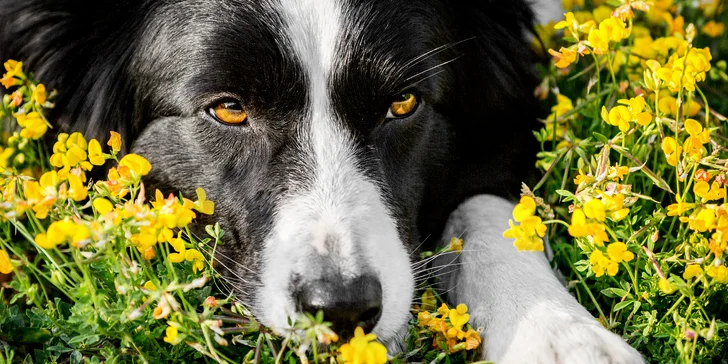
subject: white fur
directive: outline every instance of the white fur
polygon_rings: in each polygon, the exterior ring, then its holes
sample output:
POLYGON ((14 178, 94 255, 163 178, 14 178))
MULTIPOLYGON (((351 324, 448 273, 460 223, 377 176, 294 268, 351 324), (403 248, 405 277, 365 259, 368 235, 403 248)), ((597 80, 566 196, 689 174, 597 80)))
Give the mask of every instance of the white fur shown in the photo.
POLYGON ((305 279, 310 278, 312 260, 305 258, 315 254, 328 257, 336 272, 346 277, 357 277, 365 269, 376 274, 382 284, 383 306, 381 318, 374 330, 381 338, 391 337, 407 323, 414 282, 409 266, 408 256, 397 231, 396 223, 382 197, 382 191, 376 183, 365 176, 355 158, 353 142, 332 111, 330 99, 330 79, 336 64, 337 47, 344 15, 339 3, 333 0, 282 0, 280 5, 287 28, 286 35, 305 71, 309 82, 309 113, 305 116, 304 147, 313 151, 313 183, 303 194, 284 196, 278 202, 273 228, 265 242, 262 287, 257 305, 262 311, 261 322, 279 331, 289 327, 287 318, 296 316, 295 306, 290 290, 290 280, 294 272, 305 279))
POLYGON ((447 241, 453 236, 463 235, 464 247, 460 259, 462 264, 459 271, 449 277, 454 302, 464 302, 469 306, 473 326, 485 328, 483 338, 484 358, 500 363, 643 363, 642 359, 638 352, 616 335, 603 328, 567 291, 554 276, 543 253, 518 252, 511 239, 502 238, 502 234, 507 228, 513 204, 499 197, 481 195, 468 199, 450 217, 443 239, 447 241))

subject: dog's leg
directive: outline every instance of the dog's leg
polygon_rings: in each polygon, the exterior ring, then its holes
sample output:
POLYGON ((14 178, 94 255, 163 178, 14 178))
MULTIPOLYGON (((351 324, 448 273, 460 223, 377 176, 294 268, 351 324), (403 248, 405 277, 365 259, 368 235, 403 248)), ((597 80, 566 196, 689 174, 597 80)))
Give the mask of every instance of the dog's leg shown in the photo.
POLYGON ((486 195, 480 195, 467 200, 451 216, 444 234, 445 242, 454 236, 462 236, 465 242, 456 270, 449 275, 446 283, 451 303, 464 303, 468 305, 473 327, 484 327, 483 340, 484 358, 500 363, 643 363, 641 356, 618 336, 608 331, 573 298, 553 274, 543 253, 518 252, 511 239, 503 238, 502 233, 509 227, 508 222, 514 205, 502 198, 486 195))

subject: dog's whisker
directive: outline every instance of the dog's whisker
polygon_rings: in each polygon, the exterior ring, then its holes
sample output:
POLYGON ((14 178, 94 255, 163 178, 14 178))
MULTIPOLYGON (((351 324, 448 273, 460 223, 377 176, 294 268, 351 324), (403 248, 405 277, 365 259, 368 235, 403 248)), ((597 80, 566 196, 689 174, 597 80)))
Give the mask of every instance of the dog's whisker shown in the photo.
POLYGON ((410 254, 411 257, 415 252, 417 252, 420 247, 431 237, 431 234, 429 234, 425 239, 414 248, 410 254))
MULTIPOLYGON (((246 280, 246 279, 242 277, 237 273, 233 270, 220 260, 216 259, 217 262, 223 266, 229 273, 242 282, 244 282, 248 284, 252 284, 246 280)), ((220 275, 224 276, 223 274, 220 275)))
POLYGON ((446 50, 465 42, 472 40, 477 37, 473 36, 459 41, 447 43, 443 45, 437 47, 431 50, 426 52, 423 54, 412 59, 403 65, 403 70, 406 70, 422 61, 423 61, 446 50))
MULTIPOLYGON (((448 257, 452 259, 451 260, 447 262, 445 262, 431 266, 429 265, 422 265, 415 267, 412 268, 412 272, 415 273, 425 271, 432 269, 435 269, 444 265, 448 265, 453 263, 457 261, 458 260, 458 256, 453 256, 455 257, 448 257)), ((445 259, 445 256, 440 257, 445 259)))
POLYGON ((221 263, 220 258, 222 258, 226 259, 230 262, 236 267, 242 268, 243 269, 251 273, 254 273, 254 271, 247 267, 241 264, 233 259, 228 257, 224 255, 217 255, 213 256, 213 252, 211 248, 207 247, 201 247, 208 255, 212 256, 214 260, 221 263))
POLYGON ((425 81, 442 73, 446 71, 444 70, 439 70, 427 76, 426 76, 415 82, 411 83, 408 87, 409 88, 411 88, 419 84, 420 83, 425 81))
POLYGON ((429 263, 438 258, 439 258, 455 253, 459 253, 463 251, 455 251, 449 250, 451 251, 446 251, 440 252, 417 262, 413 263, 410 265, 412 269, 416 269, 425 265, 429 263))
POLYGON ((405 81, 410 81, 408 80, 414 79, 424 74, 426 74, 431 71, 444 66, 453 62, 461 58, 462 56, 463 55, 459 55, 447 61, 439 63, 439 64, 429 68, 414 75, 407 78, 405 81))
POLYGON ((427 277, 446 269, 452 267, 456 267, 461 266, 466 264, 464 263, 454 263, 456 264, 451 264, 440 266, 430 268, 426 270, 419 271, 414 274, 413 275, 416 279, 420 277, 427 277))

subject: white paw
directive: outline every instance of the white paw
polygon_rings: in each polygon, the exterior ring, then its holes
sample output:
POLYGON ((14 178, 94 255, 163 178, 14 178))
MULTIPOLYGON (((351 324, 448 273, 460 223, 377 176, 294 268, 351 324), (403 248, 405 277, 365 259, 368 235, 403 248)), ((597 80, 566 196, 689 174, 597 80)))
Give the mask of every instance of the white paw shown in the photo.
POLYGON ((510 331, 510 339, 504 335, 486 337, 484 357, 499 364, 520 363, 573 364, 630 364, 644 363, 643 359, 639 353, 618 336, 602 327, 595 319, 579 315, 575 316, 567 313, 542 312, 546 317, 521 320, 517 326, 505 331, 510 331))

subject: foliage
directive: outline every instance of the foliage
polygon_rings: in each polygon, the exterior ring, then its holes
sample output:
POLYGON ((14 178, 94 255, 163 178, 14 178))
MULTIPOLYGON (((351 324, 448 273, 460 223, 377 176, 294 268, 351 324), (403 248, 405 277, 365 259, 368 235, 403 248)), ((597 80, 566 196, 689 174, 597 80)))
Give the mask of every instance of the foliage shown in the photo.
MULTIPOLYGON (((196 214, 213 214, 214 204, 199 187, 195 202, 180 195, 146 191, 142 179, 153 167, 141 155, 127 154, 120 159, 121 136, 112 131, 105 148, 95 139, 87 141, 81 133, 59 133, 49 154, 43 138, 51 126, 43 111, 53 107, 54 94, 47 95, 45 86, 24 73, 22 61, 7 60, 1 84, 11 91, 3 99, 0 120, 6 115, 0 155, 0 287, 0 363, 9 362, 175 362, 209 361, 224 362, 330 362, 377 363, 419 360, 454 363, 476 358, 481 335, 469 325, 466 305, 451 309, 444 304, 434 313, 438 300, 431 290, 423 296, 428 304, 421 307, 419 324, 414 316, 407 352, 388 358, 386 347, 358 328, 349 343, 340 343, 321 313, 296 317, 291 329, 277 335, 260 325, 245 307, 235 300, 214 267, 215 253, 224 233, 219 225, 204 227, 204 238, 192 233, 196 214), (92 181, 90 176, 97 176, 109 166, 105 180, 92 181)), ((423 262, 422 266, 440 254, 462 250, 462 240, 454 239, 452 244, 423 262)))
POLYGON ((519 250, 547 250, 555 265, 565 273, 572 291, 605 327, 622 336, 651 362, 708 362, 728 357, 728 270, 725 259, 728 236, 728 205, 726 197, 728 164, 728 126, 722 113, 728 110, 726 60, 717 58, 728 50, 728 39, 723 35, 725 14, 722 1, 591 1, 564 1, 565 20, 538 29, 546 48, 553 58, 535 95, 551 102, 551 112, 535 135, 541 145, 537 166, 544 171, 543 177, 533 188, 523 187, 523 197, 514 211, 510 229, 503 235, 514 238, 519 250))

